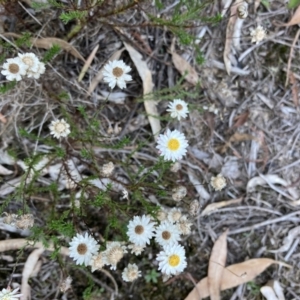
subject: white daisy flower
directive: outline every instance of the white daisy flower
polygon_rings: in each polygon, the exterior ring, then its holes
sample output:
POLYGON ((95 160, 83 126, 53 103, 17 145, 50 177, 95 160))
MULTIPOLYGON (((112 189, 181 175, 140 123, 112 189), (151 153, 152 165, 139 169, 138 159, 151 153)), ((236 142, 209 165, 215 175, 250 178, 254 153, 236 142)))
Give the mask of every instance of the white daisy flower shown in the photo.
POLYGON ((39 62, 37 71, 36 72, 30 71, 32 70, 27 70, 27 76, 28 78, 32 78, 32 77, 36 79, 39 79, 41 74, 44 74, 46 69, 45 66, 46 65, 42 62, 39 62))
POLYGON ((103 267, 106 263, 105 257, 105 253, 103 252, 99 252, 98 254, 92 257, 90 262, 91 270, 93 273, 96 270, 102 269, 103 267))
POLYGON ((176 245, 164 247, 164 250, 159 253, 156 258, 159 263, 159 269, 163 273, 167 275, 176 275, 180 273, 184 270, 187 265, 185 254, 185 251, 182 245, 176 244, 176 245))
POLYGON ((132 244, 128 245, 128 248, 131 249, 131 253, 136 255, 140 255, 144 250, 145 248, 145 246, 139 246, 135 244, 132 244))
POLYGON ((193 225, 188 219, 186 216, 182 216, 178 222, 176 222, 176 225, 180 233, 180 234, 185 235, 187 235, 191 233, 191 226, 193 225))
POLYGON ((12 81, 14 80, 19 81, 21 80, 23 75, 26 75, 26 71, 27 67, 22 61, 19 57, 15 57, 17 58, 8 58, 1 68, 5 69, 0 72, 4 75, 5 75, 7 80, 12 81))
POLYGON ((127 282, 131 282, 135 280, 139 277, 141 276, 141 271, 138 270, 138 266, 135 264, 128 264, 128 265, 124 270, 122 273, 122 279, 127 282))
POLYGON ((39 67, 39 60, 34 53, 27 53, 23 54, 19 53, 18 55, 19 57, 22 61, 27 67, 27 71, 36 72, 38 71, 39 67))
POLYGON ((3 288, 0 292, 0 300, 17 300, 23 295, 21 294, 17 294, 17 293, 19 289, 20 288, 17 288, 12 291, 10 287, 6 288, 8 289, 3 288))
POLYGON ((156 242, 160 244, 160 245, 164 247, 164 246, 177 244, 180 239, 180 235, 178 229, 176 225, 172 223, 167 221, 163 221, 156 229, 155 238, 156 242))
POLYGON ((115 61, 110 61, 104 66, 103 77, 104 75, 103 81, 109 84, 109 87, 113 89, 116 85, 121 89, 126 88, 126 82, 132 80, 132 79, 131 75, 126 74, 131 71, 131 68, 124 63, 123 60, 113 60, 115 61))
POLYGON ((168 215, 168 219, 171 223, 175 223, 176 222, 181 218, 182 214, 180 209, 176 208, 172 208, 169 212, 168 215))
POLYGON ((184 101, 180 99, 174 99, 174 101, 173 102, 169 102, 167 111, 170 112, 172 118, 176 118, 179 120, 182 118, 186 118, 188 113, 189 113, 187 103, 184 101))
POLYGON ((66 137, 70 134, 70 125, 63 119, 59 120, 53 120, 50 125, 49 127, 50 131, 50 135, 51 133, 55 138, 66 137))
POLYGON ((110 265, 112 270, 116 270, 117 263, 122 259, 125 253, 127 253, 126 246, 122 246, 120 242, 111 242, 108 246, 104 253, 104 258, 105 264, 110 265))
POLYGON ((254 43, 258 44, 260 42, 266 37, 266 30, 260 25, 255 29, 250 29, 250 34, 252 37, 252 38, 251 42, 254 43))
POLYGON ((129 238, 129 241, 139 246, 145 246, 145 245, 150 243, 150 239, 153 237, 154 233, 153 234, 155 223, 152 223, 150 217, 143 215, 142 217, 136 216, 130 222, 129 221, 127 234, 129 238))
POLYGON ((216 191, 220 191, 227 185, 226 180, 222 174, 219 174, 215 177, 211 177, 211 182, 210 182, 212 186, 216 191))
POLYGON ((76 264, 80 265, 84 264, 86 266, 90 265, 91 259, 92 257, 98 253, 98 250, 99 246, 94 238, 88 235, 88 233, 85 233, 85 236, 80 234, 78 234, 74 237, 70 243, 70 247, 69 248, 70 252, 69 256, 75 260, 76 264))
POLYGON ((160 134, 157 141, 158 145, 156 147, 160 152, 160 156, 163 156, 165 160, 171 160, 174 162, 180 159, 186 154, 188 143, 183 133, 181 133, 177 130, 170 131, 168 128, 165 134, 160 134))

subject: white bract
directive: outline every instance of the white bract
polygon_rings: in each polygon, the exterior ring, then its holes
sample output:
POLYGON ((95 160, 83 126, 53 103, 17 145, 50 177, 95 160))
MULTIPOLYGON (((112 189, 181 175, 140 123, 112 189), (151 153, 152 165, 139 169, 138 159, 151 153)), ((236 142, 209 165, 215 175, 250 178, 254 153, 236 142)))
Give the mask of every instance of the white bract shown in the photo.
POLYGON ((252 38, 251 42, 253 43, 255 42, 257 44, 263 40, 266 36, 266 31, 260 24, 256 29, 252 29, 250 30, 250 34, 252 37, 252 38))
POLYGON ((13 292, 9 286, 7 289, 3 288, 0 292, 0 300, 17 300, 23 295, 21 294, 17 294, 19 289, 19 288, 13 290, 13 292))
POLYGON ((180 234, 185 235, 187 235, 191 233, 191 226, 193 225, 188 219, 186 216, 182 216, 178 222, 176 222, 176 225, 180 233, 180 234))
POLYGON ((226 188, 226 180, 222 174, 219 174, 215 177, 211 177, 211 184, 213 188, 217 191, 221 191, 225 186, 226 188))
POLYGON ((92 257, 90 262, 91 270, 93 273, 95 270, 99 270, 103 268, 103 267, 106 263, 105 257, 105 253, 103 252, 99 252, 98 254, 92 257))
POLYGON ((50 135, 51 134, 56 138, 65 137, 70 134, 70 125, 63 119, 59 120, 53 120, 50 125, 49 127, 50 131, 50 135))
POLYGON ((185 135, 177 130, 170 131, 168 128, 165 134, 160 134, 157 141, 157 144, 156 148, 160 150, 160 156, 163 156, 165 160, 171 160, 174 162, 177 160, 181 159, 186 153, 186 148, 188 147, 188 143, 185 137, 185 135))
POLYGON ((32 78, 32 77, 36 79, 39 79, 41 74, 44 74, 46 69, 45 66, 46 65, 42 62, 39 62, 37 71, 27 70, 27 76, 28 78, 32 78))
POLYGON ((19 57, 15 57, 17 58, 8 58, 1 68, 5 69, 0 72, 4 75, 5 75, 7 80, 12 81, 14 80, 19 81, 22 79, 22 76, 26 75, 27 66, 25 65, 19 57))
POLYGON ((180 219, 182 215, 181 210, 177 208, 173 208, 169 211, 168 216, 168 220, 172 223, 174 223, 180 219))
POLYGON ((127 234, 129 238, 129 241, 139 246, 145 246, 145 245, 150 243, 150 239, 153 237, 154 233, 153 234, 155 223, 152 223, 150 217, 143 215, 142 217, 136 216, 130 222, 129 221, 127 234))
POLYGON ((157 243, 164 247, 165 246, 177 244, 180 239, 180 235, 178 229, 176 225, 168 221, 163 221, 156 229, 155 239, 157 243))
POLYGON ((76 264, 80 265, 84 264, 86 266, 90 265, 92 257, 96 255, 97 255, 99 246, 94 238, 88 235, 88 233, 85 233, 85 235, 78 234, 74 237, 70 243, 70 247, 69 248, 70 252, 69 256, 75 260, 76 264))
POLYGON ((127 282, 131 282, 135 280, 136 279, 141 276, 141 272, 138 270, 138 266, 135 264, 128 264, 128 265, 124 270, 122 273, 122 279, 127 282))
POLYGON ((159 263, 159 269, 163 273, 167 275, 176 275, 180 273, 184 270, 187 265, 184 247, 178 244, 176 244, 172 246, 165 246, 163 251, 160 252, 157 256, 157 260, 159 263))
POLYGON ((173 102, 169 102, 167 111, 170 112, 172 118, 176 118, 179 120, 182 118, 186 118, 188 113, 189 113, 188 109, 187 104, 186 102, 180 99, 174 99, 174 101, 173 102))
POLYGON ((125 64, 122 60, 115 60, 107 63, 104 67, 103 76, 105 77, 103 78, 104 82, 108 83, 109 87, 113 89, 116 85, 121 89, 126 88, 126 82, 132 80, 132 79, 131 75, 127 74, 127 73, 131 71, 131 68, 125 64))
POLYGON ((131 253, 137 255, 139 255, 144 251, 145 247, 143 246, 139 246, 135 244, 132 244, 128 245, 128 248, 131 249, 131 253))
POLYGON ((39 68, 39 60, 34 53, 27 53, 23 54, 19 53, 18 55, 19 57, 26 66, 27 67, 26 70, 32 72, 37 72, 39 68))
POLYGON ((104 253, 104 258, 105 264, 110 265, 112 270, 116 270, 117 263, 122 259, 125 253, 127 253, 126 246, 122 246, 120 242, 111 242, 108 246, 104 253))

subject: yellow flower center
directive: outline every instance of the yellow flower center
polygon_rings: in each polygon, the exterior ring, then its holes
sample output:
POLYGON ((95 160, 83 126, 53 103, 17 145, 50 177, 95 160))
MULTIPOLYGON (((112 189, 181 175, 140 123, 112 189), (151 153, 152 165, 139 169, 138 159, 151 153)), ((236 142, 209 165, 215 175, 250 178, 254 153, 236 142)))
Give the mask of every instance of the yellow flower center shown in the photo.
POLYGON ((123 74, 123 69, 118 67, 115 67, 112 72, 115 77, 121 77, 123 74))
POLYGON ((138 234, 142 234, 144 231, 144 227, 141 225, 137 225, 135 228, 135 233, 138 234))
POLYGON ((55 127, 55 131, 59 133, 60 133, 64 132, 66 128, 64 124, 60 122, 56 124, 55 127))
POLYGON ((174 151, 178 150, 180 146, 180 143, 178 139, 173 138, 168 141, 168 145, 167 146, 169 150, 174 151))
POLYGON ((175 267, 179 265, 180 261, 180 257, 178 255, 174 254, 170 256, 168 260, 169 265, 173 267, 175 267))
POLYGON ((86 245, 87 244, 82 243, 77 246, 77 251, 80 255, 84 255, 87 251, 88 249, 86 245))
POLYGON ((10 73, 15 74, 17 74, 19 72, 19 68, 18 64, 12 63, 11 65, 10 63, 8 70, 9 68, 10 73))
POLYGON ((180 111, 181 109, 182 111, 183 107, 181 104, 177 104, 176 106, 176 110, 180 111))
POLYGON ((162 237, 165 241, 166 240, 170 239, 171 235, 169 231, 163 231, 162 233, 162 237))

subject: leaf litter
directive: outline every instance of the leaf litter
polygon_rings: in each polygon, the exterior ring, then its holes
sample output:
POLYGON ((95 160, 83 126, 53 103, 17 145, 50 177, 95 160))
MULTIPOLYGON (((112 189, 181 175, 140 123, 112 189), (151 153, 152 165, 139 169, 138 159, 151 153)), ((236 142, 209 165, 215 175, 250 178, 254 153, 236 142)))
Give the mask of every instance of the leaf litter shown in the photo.
MULTIPOLYGON (((277 47, 291 48, 295 31, 285 29, 274 35, 273 19, 289 19, 285 5, 270 1, 271 6, 267 11, 260 4, 256 15, 252 15, 244 22, 240 37, 240 50, 236 49, 232 41, 230 56, 231 70, 229 77, 224 71, 223 56, 225 42, 224 35, 227 18, 221 26, 205 24, 205 30, 200 27, 202 34, 198 44, 207 62, 205 66, 192 65, 186 62, 179 61, 201 71, 196 73, 203 88, 194 100, 187 98, 192 107, 191 118, 205 106, 215 105, 217 109, 211 128, 204 127, 199 114, 188 126, 180 124, 193 138, 190 146, 206 154, 194 156, 191 151, 187 160, 183 162, 177 179, 189 187, 185 205, 189 205, 196 198, 202 214, 195 216, 193 233, 185 240, 189 246, 187 251, 188 263, 187 272, 202 279, 207 275, 205 267, 208 262, 208 254, 212 248, 209 242, 210 236, 214 240, 226 227, 230 227, 228 243, 234 243, 234 247, 229 247, 228 256, 231 266, 223 265, 223 275, 229 277, 234 273, 228 286, 232 285, 236 277, 243 278, 256 266, 252 260, 252 265, 234 269, 234 262, 244 261, 248 257, 263 257, 264 253, 280 250, 277 257, 286 252, 294 251, 295 255, 286 255, 288 264, 295 265, 299 262, 297 243, 298 235, 292 231, 300 222, 297 204, 299 161, 299 131, 297 111, 297 90, 299 83, 296 66, 299 45, 296 39, 291 68, 295 80, 291 80, 292 85, 284 89, 281 75, 290 52, 278 54, 277 47), (268 25, 269 40, 253 47, 250 43, 249 29, 261 22, 268 25), (210 177, 227 170, 230 177, 229 186, 222 192, 211 191, 210 177), (250 112, 245 119, 236 119, 237 126, 233 128, 236 133, 229 130, 234 123, 234 116, 240 116, 245 112, 250 112), (252 183, 248 192, 247 184, 254 178, 258 178, 262 184, 252 183), (220 158, 216 164, 212 159, 218 155, 220 158), (207 214, 203 208, 210 208, 212 212, 207 214), (235 56, 243 58, 235 64, 235 56), (243 207, 238 201, 243 196, 243 207), (259 135, 262 131, 264 143, 259 135), (227 133, 234 136, 231 140, 227 133)), ((83 58, 88 56, 98 43, 100 47, 87 73, 93 74, 91 80, 85 75, 80 84, 70 86, 69 82, 75 82, 81 70, 78 65, 79 56, 67 56, 71 76, 63 72, 66 55, 60 54, 64 59, 53 62, 54 67, 61 75, 61 82, 55 79, 55 84, 61 83, 70 95, 70 104, 66 104, 67 111, 90 102, 82 86, 88 87, 104 64, 117 51, 122 50, 121 54, 130 59, 122 47, 122 42, 108 30, 94 24, 86 24, 86 32, 70 42, 83 58)), ((33 146, 30 141, 19 136, 14 130, 25 126, 29 132, 36 129, 41 115, 51 112, 54 116, 59 111, 57 102, 51 101, 40 85, 20 86, 14 94, 2 98, 1 112, 6 120, 6 132, 2 130, 3 150, 12 143, 15 135, 25 148, 22 158, 30 156, 33 146), (32 95, 30 102, 24 102, 24 93, 32 95), (18 106, 23 108, 20 112, 16 110, 18 106), (24 123, 29 118, 33 122, 24 123)), ((159 77, 161 86, 173 87, 170 83, 177 82, 177 72, 184 76, 188 67, 175 66, 172 58, 182 53, 183 46, 178 43, 175 55, 167 53, 173 38, 169 31, 140 27, 137 34, 144 34, 151 42, 151 50, 158 60, 146 55, 142 57, 152 75, 152 84, 156 87, 159 77), (165 53, 159 49, 166 49, 165 53)), ((21 181, 20 174, 25 174, 22 166, 14 163, 10 165, 3 162, 4 167, 16 173, 5 175, 1 187, 1 198, 13 192, 21 181)), ((57 181, 65 196, 74 190, 66 189, 67 179, 56 174, 65 169, 55 161, 51 161, 53 175, 41 173, 38 184, 46 185, 57 181)), ((285 288, 284 292, 289 300, 293 292, 298 294, 297 285, 293 280, 297 273, 296 268, 287 273, 283 267, 275 272, 285 288)), ((136 86, 126 93, 112 95, 113 101, 121 100, 123 111, 133 101, 127 95, 134 97, 143 93, 142 89, 137 91, 136 86)), ((90 93, 91 97, 105 98, 110 94, 102 85, 101 79, 96 79, 90 93), (104 90, 98 93, 97 86, 104 90)), ((183 298, 183 294, 187 292, 177 277, 170 287, 173 294, 165 299, 183 298)), ((155 152, 145 153, 139 150, 133 158, 139 164, 156 160, 155 152)), ((89 170, 81 161, 75 160, 74 178, 81 181, 89 170)), ((114 151, 101 148, 101 160, 132 152, 127 149, 114 151)), ((117 115, 113 102, 106 117, 121 119, 125 117, 125 113, 117 115)), ((135 295, 140 295, 147 289, 137 282, 130 291, 135 295)), ((101 189, 113 183, 95 179, 94 186, 101 189)), ((191 93, 196 82, 192 77, 188 85, 181 87, 191 93)), ((274 275, 266 271, 262 277, 265 283, 274 275)), ((265 266, 278 262, 257 258, 265 266)), ((162 100, 157 106, 157 117, 161 118, 162 100)), ((33 298, 40 292, 37 286, 31 290, 33 298)), ((118 291, 126 298, 129 290, 124 288, 118 291)), ((40 209, 41 202, 36 201, 33 194, 32 203, 40 209)), ((10 235, 9 230, 2 229, 4 239, 10 235)), ((147 121, 139 129, 149 131, 147 121)), ((249 290, 243 289, 244 298, 249 296, 249 290)), ((205 293, 210 294, 206 278, 205 293)), ((42 31, 41 36, 55 36, 42 31)), ((123 181, 115 190, 122 190, 123 181)), ((130 45, 140 51, 131 40, 130 45)), ((226 1, 228 10, 232 1, 226 1)), ((119 172, 126 173, 120 165, 119 172)), ((108 296, 109 287, 103 292, 108 296)), ((22 269, 18 266, 18 273, 22 274, 22 269)), ((248 8, 251 15, 253 6, 248 8)), ((138 8, 133 19, 138 15, 138 8)), ((191 282, 187 290, 192 288, 191 282)))

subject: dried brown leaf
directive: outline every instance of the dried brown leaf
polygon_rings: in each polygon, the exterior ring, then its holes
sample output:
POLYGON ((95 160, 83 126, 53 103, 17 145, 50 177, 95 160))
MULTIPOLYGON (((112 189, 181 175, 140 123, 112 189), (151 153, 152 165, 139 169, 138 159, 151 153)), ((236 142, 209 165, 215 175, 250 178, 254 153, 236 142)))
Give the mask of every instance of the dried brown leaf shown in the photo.
POLYGON ((235 121, 234 125, 229 129, 231 130, 236 129, 240 127, 246 123, 248 119, 249 115, 249 110, 247 110, 247 111, 235 117, 235 121))
POLYGON ((235 142, 239 142, 249 140, 255 140, 257 139, 253 136, 249 134, 239 133, 240 132, 235 132, 230 138, 228 142, 222 147, 220 151, 221 153, 225 153, 227 149, 227 148, 231 146, 231 143, 235 142))
POLYGON ((239 198, 230 200, 227 200, 215 203, 212 203, 207 206, 206 207, 201 213, 201 216, 205 216, 210 214, 216 211, 220 208, 228 206, 234 204, 240 204, 243 199, 243 197, 239 198))
POLYGON ((174 47, 175 39, 173 39, 172 44, 170 50, 170 52, 172 56, 172 60, 175 67, 179 72, 181 75, 185 76, 186 81, 187 81, 192 84, 195 85, 198 83, 199 79, 199 77, 196 70, 184 59, 174 51, 174 47))
POLYGON ((141 54, 137 51, 130 45, 124 42, 124 44, 132 60, 135 65, 140 76, 143 82, 143 94, 148 97, 144 102, 145 109, 147 113, 152 132, 157 138, 157 133, 159 133, 161 129, 159 117, 157 110, 156 103, 154 100, 148 99, 152 92, 153 88, 152 74, 141 54))
MULTIPOLYGON (((85 60, 75 47, 68 43, 68 42, 58 38, 48 37, 44 38, 31 38, 30 41, 32 44, 34 46, 45 49, 50 49, 53 45, 57 45, 74 56, 75 57, 85 62, 85 60)), ((6 37, 10 37, 19 38, 21 37, 21 35, 9 32, 2 34, 6 37)))
POLYGON ((287 23, 285 23, 278 21, 276 23, 277 26, 291 26, 296 25, 300 23, 300 5, 296 10, 290 21, 287 23))
POLYGON ((43 253, 45 249, 42 247, 32 251, 30 255, 28 257, 24 266, 24 268, 22 274, 21 295, 22 293, 21 300, 27 300, 31 299, 31 294, 30 287, 28 283, 28 281, 34 271, 40 257, 43 253))
MULTIPOLYGON (((298 94, 299 94, 297 82, 295 77, 294 73, 291 72, 289 75, 290 82, 292 86, 291 85, 293 100, 294 104, 297 109, 299 105, 299 99, 298 94)), ((300 29, 299 32, 300 34, 300 29)))
POLYGON ((208 271, 208 286, 211 300, 220 300, 220 292, 221 286, 222 276, 226 262, 227 256, 227 236, 228 230, 226 230, 215 242, 212 250, 209 262, 208 271))
MULTIPOLYGON (((277 261, 267 258, 260 258, 256 259, 251 259, 247 261, 229 266, 224 269, 222 276, 221 291, 232 288, 244 283, 248 282, 252 280, 261 273, 272 264, 278 264, 286 267, 291 268, 291 266, 283 262, 277 261)), ((186 300, 200 300, 209 296, 210 296, 208 284, 208 278, 206 277, 201 280, 185 299, 186 300)))
POLYGON ((98 50, 99 46, 99 44, 97 44, 97 45, 93 50, 91 54, 90 54, 83 67, 78 78, 78 82, 80 82, 84 76, 92 62, 98 50))
POLYGON ((225 66, 225 68, 228 74, 229 75, 231 71, 231 63, 230 58, 229 56, 231 51, 232 41, 234 34, 235 23, 236 23, 238 17, 237 16, 237 8, 239 0, 236 0, 232 6, 231 7, 231 16, 229 19, 226 30, 225 46, 224 47, 223 58, 225 66))

